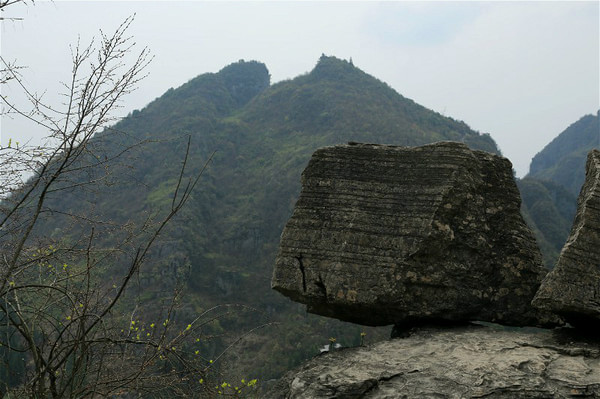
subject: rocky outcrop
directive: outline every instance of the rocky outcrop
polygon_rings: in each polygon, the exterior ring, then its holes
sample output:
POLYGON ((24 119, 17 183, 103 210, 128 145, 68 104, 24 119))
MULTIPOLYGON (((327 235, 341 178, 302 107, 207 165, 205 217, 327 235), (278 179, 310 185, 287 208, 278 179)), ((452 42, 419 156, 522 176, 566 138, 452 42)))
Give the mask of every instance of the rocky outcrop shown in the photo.
POLYGON ((556 267, 547 275, 533 301, 534 306, 560 314, 569 322, 580 327, 592 327, 596 328, 600 326, 600 151, 594 149, 589 153, 586 165, 586 179, 579 196, 576 217, 569 237, 559 257, 556 267))
POLYGON ((464 144, 445 142, 415 148, 358 144, 323 148, 315 152, 302 177, 302 191, 291 218, 284 229, 271 286, 291 299, 306 304, 309 312, 367 325, 409 324, 427 321, 481 320, 511 325, 547 324, 552 321, 536 314, 530 303, 545 273, 534 238, 519 213, 520 199, 508 159, 471 149, 464 144))
POLYGON ((266 397, 274 399, 319 398, 545 398, 600 397, 600 347, 595 343, 573 337, 566 328, 561 331, 539 330, 532 332, 499 330, 491 327, 471 326, 452 329, 421 329, 408 338, 381 342, 369 347, 360 347, 331 352, 312 359, 299 368, 290 372, 281 378, 266 397))

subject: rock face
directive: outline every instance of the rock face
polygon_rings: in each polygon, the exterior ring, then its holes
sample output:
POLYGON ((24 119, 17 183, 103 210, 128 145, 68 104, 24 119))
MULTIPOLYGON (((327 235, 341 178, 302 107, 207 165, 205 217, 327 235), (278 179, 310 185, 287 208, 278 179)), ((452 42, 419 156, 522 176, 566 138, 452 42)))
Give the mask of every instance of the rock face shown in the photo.
POLYGON ((600 323, 600 151, 595 149, 589 152, 586 167, 586 179, 579 196, 576 217, 569 237, 560 255, 556 267, 547 275, 533 301, 533 305, 542 309, 551 311, 564 316, 567 321, 579 326, 593 326, 598 327, 600 323))
POLYGON ((520 216, 520 198, 508 159, 483 152, 471 150, 464 144, 446 142, 413 148, 358 144, 323 148, 315 152, 302 177, 302 191, 291 218, 284 229, 271 286, 291 299, 306 304, 309 312, 366 325, 408 324, 426 321, 480 320, 512 325, 540 325, 550 321, 537 315, 530 303, 545 273, 535 239, 520 216))
POLYGON ((600 348, 598 343, 580 341, 564 333, 550 331, 522 332, 497 330, 489 327, 472 326, 447 330, 422 329, 408 338, 381 342, 369 347, 359 347, 332 352, 312 359, 298 369, 288 372, 272 389, 266 398, 379 398, 547 398, 600 397, 600 348))

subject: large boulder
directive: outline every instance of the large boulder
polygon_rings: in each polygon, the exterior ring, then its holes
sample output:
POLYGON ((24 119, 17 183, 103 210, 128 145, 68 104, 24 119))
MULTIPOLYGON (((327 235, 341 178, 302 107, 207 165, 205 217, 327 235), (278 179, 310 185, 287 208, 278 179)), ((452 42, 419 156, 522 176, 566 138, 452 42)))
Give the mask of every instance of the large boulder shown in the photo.
POLYGON ((480 320, 512 325, 538 325, 550 323, 531 307, 531 301, 546 272, 533 236, 521 217, 519 193, 513 178, 511 163, 507 159, 485 152, 472 150, 462 143, 443 142, 414 148, 365 144, 353 144, 322 148, 316 151, 302 175, 302 190, 294 211, 283 232, 272 280, 272 287, 295 301, 306 304, 309 312, 366 325, 383 325, 437 321, 480 320))
POLYGON ((600 151, 594 149, 588 155, 586 166, 586 179, 579 196, 576 216, 568 239, 559 257, 556 267, 547 275, 533 301, 534 306, 562 315, 568 321, 580 327, 591 327, 596 328, 600 326, 600 151))
POLYGON ((600 346, 588 339, 580 339, 560 330, 516 331, 499 330, 493 327, 472 326, 452 329, 422 329, 407 338, 381 342, 368 347, 359 347, 330 352, 312 359, 297 369, 290 371, 276 383, 265 397, 273 399, 322 398, 408 398, 547 398, 600 397, 600 346))

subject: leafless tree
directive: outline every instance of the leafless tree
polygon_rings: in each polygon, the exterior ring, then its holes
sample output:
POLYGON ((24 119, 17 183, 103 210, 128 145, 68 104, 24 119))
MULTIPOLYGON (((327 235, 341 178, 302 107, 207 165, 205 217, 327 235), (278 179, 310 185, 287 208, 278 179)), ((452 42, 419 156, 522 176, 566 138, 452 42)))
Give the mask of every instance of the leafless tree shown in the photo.
MULTIPOLYGON (((7 7, 10 6, 21 3, 26 5, 27 1, 25 0, 0 0, 0 13, 7 7)), ((0 21, 6 19, 0 14, 0 21)), ((20 18, 13 17, 11 18, 7 18, 10 19, 22 19, 20 18)), ((31 4, 35 1, 31 0, 31 4)))
MULTIPOLYGON (((186 203, 209 161, 193 175, 188 172, 189 140, 182 161, 168 210, 147 217, 143 223, 134 225, 99 219, 88 213, 67 214, 70 219, 77 220, 78 236, 68 240, 47 237, 38 230, 43 222, 68 213, 53 206, 63 193, 107 184, 114 179, 112 166, 137 143, 107 155, 98 153, 96 137, 119 133, 107 128, 114 121, 113 112, 123 97, 137 87, 151 59, 147 48, 135 53, 135 42, 126 34, 133 18, 129 18, 111 35, 101 34, 99 42, 82 47, 79 43, 72 48, 72 79, 64 85, 64 102, 60 107, 48 104, 26 86, 17 66, 0 57, 1 83, 11 82, 24 92, 31 106, 26 110, 1 95, 3 115, 27 119, 49 131, 48 140, 42 145, 31 146, 11 140, 0 151, 0 382, 0 397, 72 398, 95 397, 163 397, 212 395, 228 388, 234 396, 255 386, 254 380, 234 388, 209 382, 214 360, 204 358, 198 347, 207 337, 204 332, 207 325, 232 310, 226 306, 210 309, 183 326, 177 326, 172 319, 179 300, 179 288, 163 311, 149 316, 128 308, 122 301, 151 253, 151 249, 161 234, 186 203)), ((2 1, 0 9, 13 2, 2 1)))

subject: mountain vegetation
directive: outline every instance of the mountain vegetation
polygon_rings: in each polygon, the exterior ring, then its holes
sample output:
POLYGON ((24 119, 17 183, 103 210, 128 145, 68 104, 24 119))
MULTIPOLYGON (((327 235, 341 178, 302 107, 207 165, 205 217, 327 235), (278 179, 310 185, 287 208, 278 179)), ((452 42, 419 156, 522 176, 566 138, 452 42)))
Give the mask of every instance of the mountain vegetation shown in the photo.
MULTIPOLYGON (((151 318, 167 293, 186 288, 172 319, 184 326, 197 315, 214 308, 224 310, 204 333, 215 338, 203 347, 205 358, 212 358, 224 348, 235 343, 222 358, 232 372, 265 380, 273 378, 319 352, 319 348, 333 339, 345 346, 389 337, 388 328, 368 328, 306 314, 305 310, 270 289, 270 280, 281 231, 293 208, 300 189, 300 175, 313 152, 319 147, 355 141, 403 145, 419 145, 442 140, 461 141, 473 148, 500 153, 491 137, 472 130, 465 124, 429 110, 402 96, 387 85, 357 68, 350 62, 322 55, 312 72, 272 85, 266 65, 255 61, 239 61, 217 72, 200 75, 176 89, 171 89, 141 110, 135 111, 110 128, 96 135, 91 144, 100 158, 111 160, 111 176, 99 190, 80 190, 76 183, 64 188, 49 206, 63 212, 54 212, 41 220, 42 234, 58 242, 76 242, 84 227, 67 221, 62 215, 76 213, 105 220, 142 226, 149 220, 160 219, 168 211, 181 167, 182 156, 190 139, 187 162, 191 174, 198 173, 210 157, 211 161, 186 206, 173 219, 150 254, 147 267, 136 276, 135 292, 125 298, 151 318), (129 151, 116 157, 125 147, 129 151)), ((102 232, 108 238, 112 232, 108 229, 102 232)), ((86 179, 95 174, 86 170, 86 179)))
POLYGON ((553 182, 527 177, 517 181, 522 200, 521 212, 525 220, 534 233, 543 256, 544 263, 548 269, 553 268, 569 233, 575 215, 577 198, 561 186, 553 182))
MULTIPOLYGON (((119 157, 128 153, 129 147, 113 148, 114 153, 98 151, 101 142, 93 138, 101 128, 115 121, 111 112, 122 97, 136 87, 149 61, 147 48, 138 52, 127 33, 133 17, 126 19, 111 36, 103 34, 100 40, 87 46, 74 45, 70 83, 64 83, 65 101, 61 106, 50 106, 28 89, 17 65, 0 60, 0 85, 15 81, 32 105, 33 111, 4 95, 0 95, 3 105, 2 116, 19 115, 47 128, 47 144, 31 145, 8 141, 8 145, 0 147, 0 316, 0 397, 73 398, 127 396, 152 397, 213 396, 220 389, 213 382, 218 376, 202 349, 211 340, 203 334, 214 315, 205 312, 181 328, 168 321, 178 299, 177 289, 161 303, 154 303, 152 312, 138 312, 134 282, 161 233, 188 200, 201 175, 190 176, 186 171, 187 149, 182 153, 183 161, 170 204, 158 219, 150 217, 135 225, 126 220, 111 220, 92 210, 94 194, 125 180, 113 175, 113 166, 119 169, 119 157), (71 197, 71 207, 65 208, 61 200, 71 197), (125 65, 123 58, 133 56, 133 63, 125 65)), ((256 384, 250 380, 248 384, 234 386, 234 390, 251 391, 256 384)))
POLYGON ((532 160, 528 177, 552 181, 564 187, 574 196, 578 195, 585 177, 585 164, 587 155, 589 151, 600 146, 600 134, 599 119, 600 111, 595 115, 585 115, 566 129, 540 151, 532 160))
POLYGON ((522 198, 522 212, 527 222, 534 232, 543 254, 545 263, 548 268, 554 267, 559 254, 569 234, 576 210, 577 198, 585 177, 585 165, 588 152, 600 145, 600 130, 598 122, 599 115, 585 115, 571 125, 552 141, 532 159, 529 174, 518 183, 522 198))

